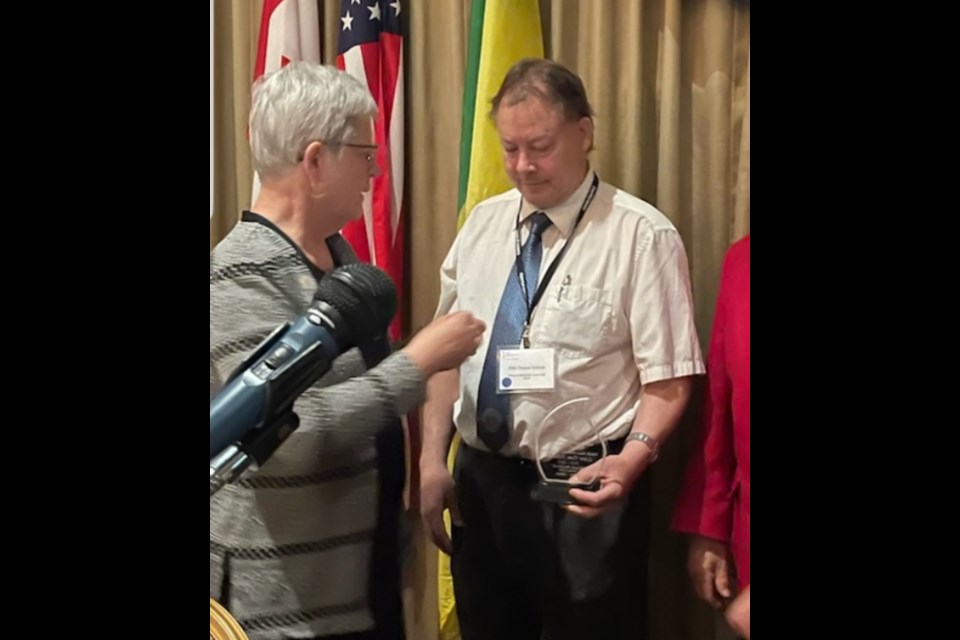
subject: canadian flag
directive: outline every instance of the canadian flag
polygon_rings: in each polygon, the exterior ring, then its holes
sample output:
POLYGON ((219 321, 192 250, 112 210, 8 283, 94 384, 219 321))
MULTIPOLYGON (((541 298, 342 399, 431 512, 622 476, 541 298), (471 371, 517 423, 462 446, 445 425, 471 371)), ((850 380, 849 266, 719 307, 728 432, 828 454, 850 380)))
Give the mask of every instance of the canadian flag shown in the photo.
MULTIPOLYGON (((264 0, 253 82, 266 73, 280 69, 292 60, 305 60, 319 63, 321 59, 320 48, 320 30, 317 0, 264 0)), ((259 191, 260 185, 258 176, 254 173, 251 203, 255 202, 259 191)))

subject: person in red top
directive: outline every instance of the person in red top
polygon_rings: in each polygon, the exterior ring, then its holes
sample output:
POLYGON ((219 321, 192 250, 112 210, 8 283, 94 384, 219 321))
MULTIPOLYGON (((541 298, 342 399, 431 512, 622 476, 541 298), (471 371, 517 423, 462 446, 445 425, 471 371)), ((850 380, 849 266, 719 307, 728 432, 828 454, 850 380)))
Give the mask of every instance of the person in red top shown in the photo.
MULTIPOLYGON (((705 400, 702 433, 688 465, 673 514, 672 530, 689 535, 688 571, 698 596, 715 608, 723 608, 736 591, 748 590, 750 581, 750 235, 730 246, 725 258, 708 356, 708 390, 705 400)), ((749 590, 745 595, 747 611, 749 617, 749 590)))

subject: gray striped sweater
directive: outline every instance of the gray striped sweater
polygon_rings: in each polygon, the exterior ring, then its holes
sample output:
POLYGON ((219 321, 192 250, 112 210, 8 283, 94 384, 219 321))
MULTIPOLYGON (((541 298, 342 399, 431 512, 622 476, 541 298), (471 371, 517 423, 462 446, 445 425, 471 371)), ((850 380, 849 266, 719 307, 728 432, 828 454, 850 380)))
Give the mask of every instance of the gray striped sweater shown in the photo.
MULTIPOLYGON (((374 434, 423 401, 426 382, 420 370, 402 353, 393 353, 368 372, 358 349, 352 349, 335 360, 329 372, 294 404, 301 425, 258 472, 251 470, 210 498, 210 595, 226 605, 253 640, 271 640, 353 632, 373 628, 373 619, 367 597, 373 534, 377 521, 378 480, 374 434)), ((254 221, 241 221, 212 251, 210 278, 210 325, 211 389, 214 393, 248 353, 281 324, 303 314, 312 300, 318 281, 298 250, 274 228, 254 221)), ((357 262, 347 242, 338 234, 327 241, 338 263, 357 262)))

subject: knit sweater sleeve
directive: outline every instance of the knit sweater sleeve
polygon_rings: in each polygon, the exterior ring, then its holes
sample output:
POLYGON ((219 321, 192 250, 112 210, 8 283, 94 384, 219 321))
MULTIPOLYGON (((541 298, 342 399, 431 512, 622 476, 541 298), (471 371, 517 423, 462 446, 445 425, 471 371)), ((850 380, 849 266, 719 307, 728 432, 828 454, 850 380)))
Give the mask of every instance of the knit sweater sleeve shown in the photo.
MULTIPOLYGON (((211 270, 210 305, 211 367, 211 390, 215 391, 252 350, 277 327, 303 314, 310 303, 316 284, 309 272, 295 256, 270 245, 258 252, 256 238, 244 238, 243 253, 235 260, 228 243, 215 255, 211 270)), ((369 436, 417 406, 425 397, 425 376, 403 352, 395 352, 368 371, 360 350, 354 347, 334 360, 329 371, 294 403, 294 409, 300 419, 300 430, 334 431, 369 436)))

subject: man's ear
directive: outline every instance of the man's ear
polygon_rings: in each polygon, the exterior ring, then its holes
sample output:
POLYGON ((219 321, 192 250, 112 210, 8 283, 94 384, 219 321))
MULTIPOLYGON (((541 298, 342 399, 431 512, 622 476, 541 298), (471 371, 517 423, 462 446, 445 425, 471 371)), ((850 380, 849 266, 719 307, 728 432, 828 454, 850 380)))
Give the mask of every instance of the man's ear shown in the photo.
POLYGON ((582 144, 584 153, 588 152, 593 148, 594 126, 592 118, 585 116, 578 121, 578 128, 582 135, 583 140, 582 144))

